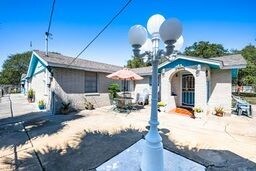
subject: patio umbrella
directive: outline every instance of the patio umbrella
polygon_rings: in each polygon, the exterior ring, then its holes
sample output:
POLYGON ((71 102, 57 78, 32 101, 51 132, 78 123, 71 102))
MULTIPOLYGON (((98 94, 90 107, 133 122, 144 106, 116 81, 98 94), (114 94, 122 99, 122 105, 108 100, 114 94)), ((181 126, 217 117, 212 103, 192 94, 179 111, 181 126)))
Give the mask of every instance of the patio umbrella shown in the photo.
POLYGON ((124 93, 125 91, 125 81, 128 80, 141 80, 144 78, 140 76, 127 68, 123 68, 123 69, 117 71, 113 73, 106 76, 108 78, 116 80, 124 80, 124 93))

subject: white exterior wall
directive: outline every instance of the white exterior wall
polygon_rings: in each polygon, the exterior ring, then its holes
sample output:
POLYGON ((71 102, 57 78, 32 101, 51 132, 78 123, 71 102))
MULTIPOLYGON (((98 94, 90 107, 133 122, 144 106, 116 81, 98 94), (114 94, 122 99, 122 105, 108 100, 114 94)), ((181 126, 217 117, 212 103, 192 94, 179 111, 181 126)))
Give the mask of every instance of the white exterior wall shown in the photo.
POLYGON ((231 70, 211 70, 211 94, 208 103, 209 108, 211 112, 213 112, 215 107, 217 107, 222 106, 227 113, 231 113, 231 105, 232 97, 231 99, 232 85, 232 79, 231 70))
POLYGON ((204 109, 206 110, 207 108, 207 90, 206 77, 205 73, 206 67, 201 67, 203 68, 199 71, 196 70, 197 66, 192 66, 190 67, 186 67, 182 69, 178 70, 174 68, 171 69, 161 74, 161 101, 165 102, 167 105, 167 110, 171 110, 181 105, 181 96, 182 98, 181 91, 181 77, 180 79, 181 72, 185 71, 189 72, 194 76, 195 80, 195 106, 199 106, 204 109), (176 92, 177 96, 172 96, 172 92, 176 92), (178 77, 174 77, 176 73, 178 73, 178 77))
POLYGON ((195 77, 195 107, 201 107, 206 113, 207 109, 207 83, 206 72, 205 74, 206 69, 204 66, 201 71, 197 72, 194 69, 195 74, 194 79, 195 77))
POLYGON ((177 106, 181 106, 181 99, 182 101, 181 96, 182 98, 181 93, 181 74, 179 71, 176 76, 176 74, 174 74, 171 80, 171 94, 174 93, 178 96, 174 96, 175 101, 176 105, 177 106))
POLYGON ((46 101, 46 105, 48 105, 48 101, 49 93, 48 88, 46 84, 46 69, 44 69, 44 70, 34 75, 31 80, 29 84, 29 89, 32 88, 35 92, 35 100, 36 104, 39 100, 44 100, 45 103, 46 101))

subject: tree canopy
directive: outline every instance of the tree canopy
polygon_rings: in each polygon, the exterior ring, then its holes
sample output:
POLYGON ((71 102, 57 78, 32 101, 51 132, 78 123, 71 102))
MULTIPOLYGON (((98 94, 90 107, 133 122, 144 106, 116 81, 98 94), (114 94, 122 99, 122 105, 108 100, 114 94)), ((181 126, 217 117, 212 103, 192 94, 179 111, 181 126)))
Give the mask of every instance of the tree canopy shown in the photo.
POLYGON ((239 70, 239 80, 241 80, 244 84, 251 85, 251 84, 256 85, 256 47, 252 45, 249 45, 247 46, 241 50, 241 52, 242 56, 246 59, 247 63, 247 67, 243 69, 239 70))
POLYGON ((211 43, 207 41, 198 41, 200 42, 196 42, 192 45, 185 48, 184 54, 188 56, 202 57, 205 58, 215 57, 222 56, 228 53, 228 50, 223 47, 223 45, 214 43, 211 43))
POLYGON ((130 68, 138 68, 142 67, 149 66, 148 64, 144 62, 142 58, 138 57, 132 57, 132 59, 128 60, 127 63, 127 67, 130 68))
POLYGON ((30 59, 32 52, 28 51, 30 52, 19 53, 12 55, 8 56, 8 57, 4 62, 2 66, 2 70, 0 73, 0 84, 12 84, 16 85, 20 83, 20 79, 22 74, 27 72, 27 71, 29 64, 30 59))

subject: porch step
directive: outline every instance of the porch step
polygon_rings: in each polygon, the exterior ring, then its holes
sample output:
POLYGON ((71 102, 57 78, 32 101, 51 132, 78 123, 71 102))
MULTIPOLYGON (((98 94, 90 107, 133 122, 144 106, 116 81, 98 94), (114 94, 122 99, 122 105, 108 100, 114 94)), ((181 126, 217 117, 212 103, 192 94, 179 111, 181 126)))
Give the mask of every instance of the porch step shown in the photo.
POLYGON ((178 108, 180 107, 176 108, 170 111, 170 112, 174 112, 178 114, 186 115, 190 115, 189 116, 193 115, 193 113, 192 109, 186 108, 178 108))

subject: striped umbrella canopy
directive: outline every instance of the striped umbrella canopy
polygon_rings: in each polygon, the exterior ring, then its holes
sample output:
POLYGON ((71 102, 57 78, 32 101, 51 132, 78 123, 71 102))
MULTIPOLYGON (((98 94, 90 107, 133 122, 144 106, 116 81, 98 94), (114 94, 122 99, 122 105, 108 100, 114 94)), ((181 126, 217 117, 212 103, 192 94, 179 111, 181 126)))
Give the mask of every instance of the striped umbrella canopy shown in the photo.
POLYGON ((127 68, 124 68, 120 70, 106 76, 108 78, 116 80, 141 80, 144 78, 139 75, 135 73, 127 68))

